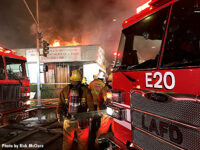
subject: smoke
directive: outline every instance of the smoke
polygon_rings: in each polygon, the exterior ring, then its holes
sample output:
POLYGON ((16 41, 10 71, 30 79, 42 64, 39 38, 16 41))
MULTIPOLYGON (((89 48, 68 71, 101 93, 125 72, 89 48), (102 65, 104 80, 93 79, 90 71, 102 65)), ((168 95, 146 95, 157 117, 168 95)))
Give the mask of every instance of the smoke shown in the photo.
MULTIPOLYGON (((135 14, 136 7, 145 2, 146 0, 88 0, 39 0, 40 20, 40 29, 43 34, 44 39, 51 43, 55 40, 60 40, 65 42, 70 41, 74 38, 79 42, 83 44, 90 45, 99 45, 105 50, 107 59, 112 60, 112 53, 117 50, 118 45, 122 28, 122 22, 127 18, 135 14)), ((35 47, 35 28, 34 23, 31 17, 25 7, 22 0, 1 0, 0 4, 0 8, 2 11, 5 10, 4 15, 0 14, 0 19, 4 18, 8 22, 0 23, 1 29, 4 28, 0 32, 0 43, 3 43, 6 47, 10 48, 35 47), (6 28, 6 24, 10 24, 10 26, 6 28)), ((35 0, 27 0, 27 1, 35 15, 35 0)))
MULTIPOLYGON (((0 0, 0 46, 7 48, 13 49, 16 48, 35 47, 35 33, 34 35, 30 33, 30 26, 31 26, 33 22, 32 19, 28 13, 22 0, 0 0)), ((32 5, 35 3, 31 2, 28 4, 32 5)))
POLYGON ((40 6, 41 6, 40 11, 40 18, 41 28, 47 41, 51 42, 56 39, 63 41, 71 41, 73 37, 79 42, 83 44, 93 45, 96 44, 101 46, 106 52, 107 59, 112 60, 112 53, 117 49, 120 37, 122 27, 121 25, 124 20, 129 17, 135 14, 136 6, 138 6, 141 2, 134 0, 86 0, 58 0, 50 0, 48 1, 41 1, 40 6))

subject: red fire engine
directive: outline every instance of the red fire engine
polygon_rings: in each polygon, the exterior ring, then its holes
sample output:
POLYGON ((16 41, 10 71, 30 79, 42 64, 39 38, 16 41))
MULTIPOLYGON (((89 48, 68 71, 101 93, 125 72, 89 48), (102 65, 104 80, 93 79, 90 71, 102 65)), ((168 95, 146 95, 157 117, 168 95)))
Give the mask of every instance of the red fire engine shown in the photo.
POLYGON ((151 0, 137 9, 137 14, 130 18, 124 21, 122 34, 118 50, 119 56, 116 61, 113 73, 113 89, 110 98, 110 103, 107 107, 107 113, 114 118, 113 129, 114 136, 108 138, 118 146, 122 143, 126 145, 124 149, 132 147, 136 149, 159 150, 186 149, 200 150, 200 57, 200 0, 151 0))
POLYGON ((30 95, 29 87, 30 83, 27 74, 27 69, 26 58, 24 57, 15 55, 15 51, 7 49, 0 47, 0 119, 2 124, 6 119, 6 121, 13 120, 25 119, 29 117, 29 113, 24 111, 28 108, 28 105, 25 105, 26 99, 27 101, 30 95))

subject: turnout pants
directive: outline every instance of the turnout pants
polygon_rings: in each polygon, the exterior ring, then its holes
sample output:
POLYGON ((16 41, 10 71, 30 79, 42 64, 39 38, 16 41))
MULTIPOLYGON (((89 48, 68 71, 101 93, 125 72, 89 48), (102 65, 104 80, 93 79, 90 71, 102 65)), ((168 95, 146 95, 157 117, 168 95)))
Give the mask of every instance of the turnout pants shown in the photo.
POLYGON ((102 134, 107 133, 109 130, 109 128, 113 121, 112 117, 111 117, 108 115, 104 113, 103 114, 103 115, 101 119, 101 124, 99 129, 97 133, 97 137, 98 137, 102 134))
POLYGON ((89 133, 89 129, 88 125, 85 129, 82 129, 78 128, 78 124, 77 120, 73 121, 71 121, 67 119, 65 119, 64 122, 63 127, 64 129, 63 133, 64 131, 63 142, 63 150, 71 150, 72 148, 73 142, 75 137, 76 144, 77 142, 76 149, 81 150, 87 150, 88 148, 88 139, 89 133))

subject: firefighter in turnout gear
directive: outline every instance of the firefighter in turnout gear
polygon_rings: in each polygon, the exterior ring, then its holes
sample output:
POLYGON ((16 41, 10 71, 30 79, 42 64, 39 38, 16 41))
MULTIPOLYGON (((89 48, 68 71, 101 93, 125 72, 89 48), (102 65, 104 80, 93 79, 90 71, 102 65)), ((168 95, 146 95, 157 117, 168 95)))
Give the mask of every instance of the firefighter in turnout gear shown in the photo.
POLYGON ((99 136, 103 134, 108 132, 110 128, 112 124, 112 119, 113 121, 112 117, 108 116, 105 111, 106 111, 106 104, 108 103, 107 100, 107 93, 110 92, 111 92, 112 86, 112 74, 110 74, 107 79, 106 82, 105 88, 104 86, 100 92, 98 99, 99 103, 99 107, 101 114, 102 118, 101 119, 101 124, 99 129, 97 133, 97 140, 99 136))
POLYGON ((101 90, 99 94, 98 100, 99 104, 100 111, 101 110, 102 110, 106 108, 105 104, 107 103, 107 92, 110 92, 112 88, 112 74, 110 74, 107 79, 106 84, 101 90))
POLYGON ((98 100, 99 94, 101 90, 105 85, 104 81, 103 83, 104 78, 104 74, 103 72, 99 72, 98 76, 97 74, 97 79, 95 79, 89 84, 88 88, 91 89, 92 94, 95 106, 95 110, 96 110, 95 116, 92 121, 91 123, 90 121, 90 132, 89 134, 91 138, 89 139, 90 147, 91 145, 90 149, 94 149, 93 148, 95 142, 96 136, 96 134, 100 126, 101 118, 101 116, 99 110, 99 104, 100 104, 98 100))
POLYGON ((102 72, 100 72, 97 77, 97 79, 95 79, 89 84, 88 88, 91 90, 94 102, 95 108, 95 110, 99 109, 99 106, 98 97, 101 90, 105 85, 104 81, 103 83, 104 77, 104 73, 102 72))
POLYGON ((92 95, 90 91, 86 86, 81 84, 82 78, 82 73, 78 70, 73 70, 70 79, 71 84, 70 84, 63 88, 63 89, 60 94, 60 98, 57 109, 57 115, 58 121, 64 119, 64 123, 63 126, 64 130, 63 143, 63 150, 67 150, 72 148, 72 145, 74 141, 74 137, 78 145, 78 149, 82 150, 86 150, 88 146, 88 140, 89 132, 88 121, 91 116, 92 118, 92 112, 88 112, 88 110, 90 111, 94 111, 94 105, 92 95))

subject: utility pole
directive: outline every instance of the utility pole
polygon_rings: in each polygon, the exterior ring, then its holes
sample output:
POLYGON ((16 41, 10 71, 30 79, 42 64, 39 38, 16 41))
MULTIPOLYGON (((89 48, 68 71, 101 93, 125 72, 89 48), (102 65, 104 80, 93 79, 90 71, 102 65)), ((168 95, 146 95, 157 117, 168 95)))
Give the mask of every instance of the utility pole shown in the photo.
POLYGON ((36 18, 37 22, 36 27, 37 25, 36 29, 37 27, 37 34, 36 32, 37 36, 36 34, 37 48, 38 59, 37 63, 39 64, 37 64, 38 68, 37 81, 37 96, 38 102, 37 106, 40 107, 41 105, 41 100, 40 102, 41 97, 40 82, 40 37, 39 22, 39 7, 38 0, 36 0, 36 18))
POLYGON ((25 5, 27 8, 30 14, 35 22, 36 26, 36 36, 37 52, 37 59, 38 57, 37 62, 37 98, 38 102, 37 106, 40 107, 41 107, 41 97, 40 82, 40 37, 39 22, 39 7, 38 0, 36 0, 36 19, 34 16, 27 3, 26 0, 23 0, 25 5))

